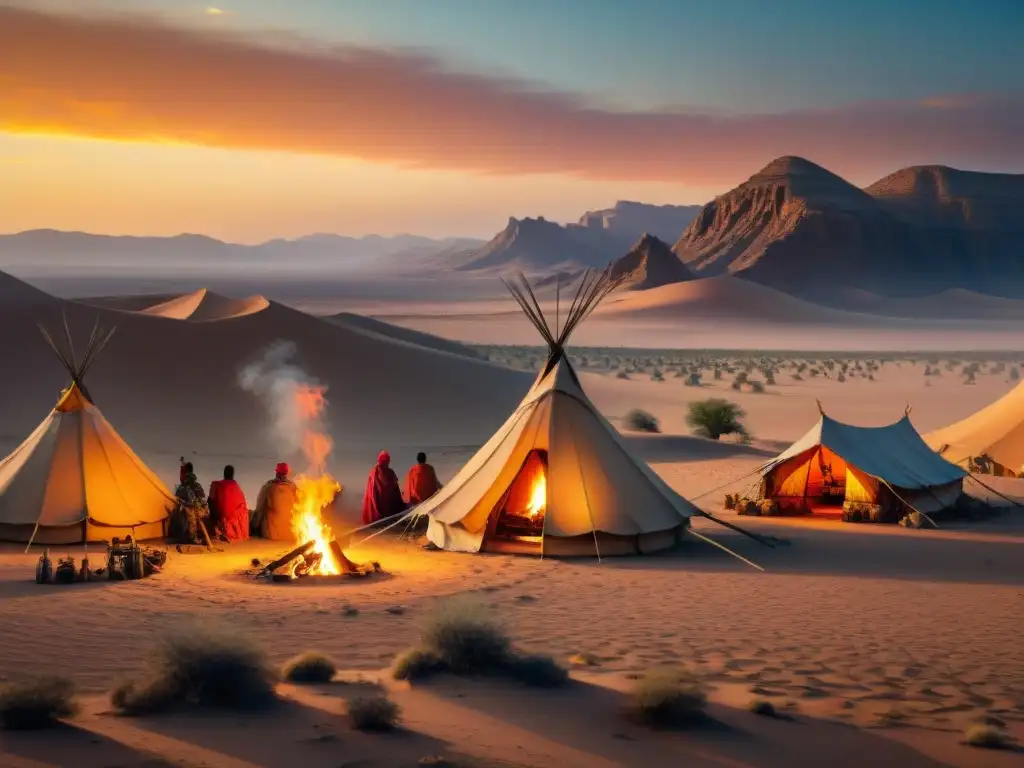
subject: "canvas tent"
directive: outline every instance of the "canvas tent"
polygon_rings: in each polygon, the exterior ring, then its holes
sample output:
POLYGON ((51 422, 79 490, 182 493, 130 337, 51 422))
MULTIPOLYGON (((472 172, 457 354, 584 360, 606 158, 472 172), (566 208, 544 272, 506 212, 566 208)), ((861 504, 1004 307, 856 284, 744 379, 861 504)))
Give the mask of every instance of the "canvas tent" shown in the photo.
POLYGON ((1019 384, 1002 398, 962 420, 924 436, 926 443, 934 450, 950 461, 971 470, 1002 476, 1018 476, 1024 473, 1024 384, 1019 384))
POLYGON ((175 502, 168 488, 133 452, 94 405, 81 379, 113 331, 101 333, 96 327, 80 362, 75 360, 67 333, 68 353, 61 350, 44 328, 44 335, 71 375, 71 383, 48 416, 17 449, 0 462, 0 540, 60 544, 106 540, 131 534, 133 525, 138 539, 164 536, 166 519, 175 502))
POLYGON ((783 511, 793 510, 823 514, 839 514, 862 506, 874 508, 873 521, 895 522, 911 508, 927 514, 952 506, 962 493, 962 485, 967 473, 931 450, 910 422, 909 409, 899 421, 882 427, 863 427, 840 423, 822 412, 815 426, 785 451, 760 469, 762 498, 775 500, 783 511))
POLYGON ((549 356, 529 392, 506 422, 443 489, 415 509, 414 515, 428 518, 427 537, 438 548, 466 552, 493 551, 563 556, 648 553, 674 546, 689 529, 690 517, 703 513, 666 485, 644 461, 633 455, 614 427, 599 412, 586 395, 563 349, 572 331, 617 283, 608 272, 584 276, 562 328, 551 329, 527 282, 506 285, 549 346, 549 356))

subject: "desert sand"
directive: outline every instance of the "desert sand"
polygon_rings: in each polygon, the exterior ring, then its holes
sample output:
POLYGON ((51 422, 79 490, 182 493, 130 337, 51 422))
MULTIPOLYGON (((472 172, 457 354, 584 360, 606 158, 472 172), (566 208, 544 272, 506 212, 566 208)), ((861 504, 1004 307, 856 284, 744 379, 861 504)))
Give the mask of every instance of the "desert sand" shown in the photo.
MULTIPOLYGON (((283 548, 263 542, 231 545, 224 554, 171 555, 165 572, 144 581, 45 587, 31 583, 36 554, 0 545, 0 677, 14 679, 36 669, 72 677, 84 693, 84 712, 56 733, 0 735, 0 764, 7 766, 402 766, 439 755, 462 766, 863 766, 1007 766, 1020 764, 1020 753, 980 751, 960 744, 967 723, 993 717, 1024 741, 1024 653, 1020 646, 1024 512, 1009 506, 994 520, 925 531, 831 523, 740 519, 720 509, 724 492, 743 489, 754 469, 813 426, 820 403, 834 418, 877 425, 900 418, 906 405, 922 433, 962 418, 1011 389, 1006 373, 983 373, 971 386, 949 371, 925 384, 923 365, 906 359, 884 364, 874 380, 791 379, 785 374, 764 394, 732 390, 727 380, 689 388, 679 380, 580 371, 583 385, 600 410, 617 426, 626 411, 640 406, 660 419, 662 435, 627 434, 627 440, 673 487, 709 511, 790 542, 773 550, 702 520, 696 528, 763 566, 761 573, 696 540, 671 553, 646 558, 563 560, 423 551, 416 542, 383 536, 348 549, 353 560, 379 560, 387 575, 318 585, 269 584, 241 576, 251 558, 278 555, 283 548), (113 716, 106 696, 117 678, 141 670, 153 641, 199 615, 263 642, 275 663, 310 647, 333 655, 348 681, 315 688, 280 687, 290 706, 273 716, 167 716, 127 720, 113 716), (566 691, 537 692, 491 683, 449 680, 409 687, 382 674, 396 653, 416 643, 418 624, 440 600, 468 593, 499 614, 518 645, 572 666, 574 682, 566 691), (653 667, 681 663, 698 672, 710 687, 712 724, 681 732, 652 732, 621 717, 630 677, 653 667), (685 423, 686 402, 716 395, 741 404, 753 439, 749 445, 693 437, 685 423), (403 732, 370 736, 350 730, 341 717, 346 700, 379 683, 404 710, 403 732), (743 710, 754 697, 770 699, 789 719, 764 719, 743 710), (593 664, 571 664, 582 653, 593 664)), ((238 386, 238 371, 279 339, 295 343, 294 365, 327 388, 327 428, 335 443, 330 469, 345 487, 333 528, 340 534, 354 527, 365 475, 379 449, 388 447, 400 472, 424 449, 446 480, 503 421, 529 385, 534 373, 493 364, 431 345, 430 339, 374 323, 320 319, 272 301, 252 312, 226 311, 197 323, 193 315, 212 296, 201 294, 191 312, 153 312, 153 306, 188 306, 183 296, 68 303, 7 278, 0 286, 0 355, 17 363, 17 375, 0 379, 4 449, 10 451, 51 408, 65 376, 33 325, 60 322, 62 311, 84 336, 96 317, 119 328, 88 380, 98 406, 144 459, 172 485, 180 453, 194 461, 204 484, 233 462, 250 503, 276 460, 290 458, 270 430, 265 405, 238 386)), ((998 489, 1024 499, 1024 481, 1003 480, 998 489)))

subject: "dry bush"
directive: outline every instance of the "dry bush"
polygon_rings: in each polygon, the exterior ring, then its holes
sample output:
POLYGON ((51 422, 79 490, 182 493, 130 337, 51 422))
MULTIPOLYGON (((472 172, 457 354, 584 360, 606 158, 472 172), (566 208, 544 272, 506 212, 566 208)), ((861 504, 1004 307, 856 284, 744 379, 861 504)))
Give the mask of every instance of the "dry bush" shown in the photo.
POLYGON ((112 692, 111 701, 120 714, 135 715, 159 712, 186 707, 238 709, 246 710, 267 708, 277 702, 274 686, 275 676, 267 661, 265 652, 248 637, 211 624, 199 623, 176 631, 160 640, 154 648, 146 676, 140 681, 127 681, 112 692))
POLYGON ((6 730, 36 730, 52 726, 61 718, 72 717, 77 711, 74 684, 66 678, 45 676, 7 684, 0 688, 0 721, 6 730))
POLYGON ((630 712, 639 721, 652 727, 668 727, 686 725, 703 716, 707 701, 701 682, 692 673, 682 669, 663 668, 646 671, 635 683, 631 696, 630 712))
POLYGON ((745 435, 746 431, 740 420, 747 414, 739 406, 723 399, 713 398, 689 403, 686 419, 687 423, 698 435, 718 440, 722 435, 735 434, 741 436, 745 435))
POLYGON ((616 377, 618 379, 628 380, 630 377, 626 370, 618 370, 616 377))
POLYGON ((778 716, 775 707, 770 701, 759 698, 755 698, 749 703, 747 708, 751 713, 762 716, 774 718, 778 716))
POLYGON ((399 706, 382 694, 373 696, 355 698, 348 703, 348 716, 350 724, 354 729, 362 731, 389 731, 394 729, 399 722, 401 710, 399 706))
POLYGON ((657 418, 651 414, 640 409, 633 409, 627 413, 624 418, 624 422, 627 428, 636 431, 655 433, 661 432, 657 418))
POLYGON ((1015 745, 1009 736, 1003 729, 984 723, 976 723, 971 725, 966 729, 964 742, 971 746, 989 749, 1013 749, 1015 745))
POLYGON ((326 683, 332 680, 336 672, 336 666, 333 660, 324 654, 316 651, 308 651, 286 662, 282 669, 282 678, 288 681, 296 683, 326 683))
POLYGON ((530 687, 552 687, 564 684, 568 679, 568 673, 550 657, 519 654, 514 648, 503 627, 483 605, 468 599, 453 599, 439 605, 423 624, 420 645, 399 655, 392 666, 392 677, 406 680, 422 680, 440 672, 469 676, 509 678, 530 687))

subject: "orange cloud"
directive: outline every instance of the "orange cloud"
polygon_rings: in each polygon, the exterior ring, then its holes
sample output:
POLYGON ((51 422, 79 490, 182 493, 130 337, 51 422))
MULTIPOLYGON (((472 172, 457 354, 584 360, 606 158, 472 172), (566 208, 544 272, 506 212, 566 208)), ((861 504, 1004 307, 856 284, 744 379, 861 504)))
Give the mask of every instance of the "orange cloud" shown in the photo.
POLYGON ((798 153, 855 178, 922 161, 1024 171, 1024 97, 961 96, 902 103, 860 104, 837 110, 723 117, 676 111, 628 112, 596 108, 577 95, 554 92, 520 81, 450 71, 439 60, 424 55, 171 27, 148 18, 61 16, 8 7, 0 9, 0 131, 61 133, 133 141, 165 141, 343 156, 415 167, 467 170, 499 174, 560 173, 595 179, 657 180, 707 186, 745 176, 774 156, 798 153))

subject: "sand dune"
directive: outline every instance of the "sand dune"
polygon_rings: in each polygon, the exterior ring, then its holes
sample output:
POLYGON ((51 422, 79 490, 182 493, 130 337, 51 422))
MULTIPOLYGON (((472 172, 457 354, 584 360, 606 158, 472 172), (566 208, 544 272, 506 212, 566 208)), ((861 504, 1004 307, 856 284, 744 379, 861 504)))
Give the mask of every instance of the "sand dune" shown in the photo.
POLYGON ((297 348, 295 363, 328 387, 328 427, 336 442, 334 467, 346 484, 363 482, 364 472, 381 448, 391 449, 398 467, 410 463, 421 446, 478 444, 499 425, 527 388, 532 376, 336 324, 275 304, 227 322, 185 322, 155 315, 103 309, 54 300, 38 309, 0 304, 0 356, 18 361, 19 375, 0 379, 0 436, 7 451, 20 442, 52 406, 67 376, 34 327, 41 320, 56 328, 64 311, 81 344, 96 320, 117 326, 117 332, 89 375, 90 391, 111 422, 158 471, 172 475, 179 455, 195 457, 207 479, 227 460, 262 477, 279 457, 280 445, 269 436, 266 409, 237 385, 239 368, 256 359, 275 341, 291 341, 297 348))
POLYGON ((835 296, 822 302, 852 311, 904 318, 951 318, 999 320, 1024 318, 1024 301, 983 294, 965 289, 958 288, 920 297, 892 298, 856 289, 838 292, 835 296))
POLYGON ((772 288, 731 276, 719 276, 667 285, 647 290, 614 295, 598 308, 597 314, 603 316, 622 316, 670 318, 698 317, 704 319, 726 318, 733 319, 741 318, 753 322, 764 320, 785 324, 880 325, 885 322, 874 317, 820 306, 789 295, 772 288))
POLYGON ((263 297, 258 295, 240 299, 231 299, 204 289, 191 292, 139 310, 145 314, 181 320, 202 321, 220 320, 244 316, 267 309, 269 302, 263 297))
POLYGON ((387 323, 374 318, 352 313, 344 312, 324 317, 325 320, 344 327, 354 328, 372 334, 381 336, 393 341, 401 341, 419 346, 473 358, 479 357, 476 351, 470 347, 442 337, 387 323))

